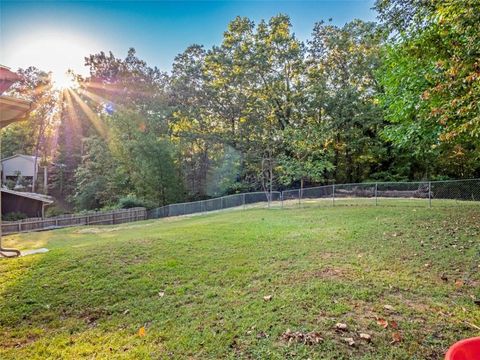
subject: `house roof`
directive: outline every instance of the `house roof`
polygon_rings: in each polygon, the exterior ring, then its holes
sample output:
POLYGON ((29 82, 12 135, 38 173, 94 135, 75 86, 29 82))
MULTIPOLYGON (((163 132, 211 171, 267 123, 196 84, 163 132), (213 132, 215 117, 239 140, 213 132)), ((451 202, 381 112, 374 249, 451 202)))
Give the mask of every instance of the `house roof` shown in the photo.
POLYGON ((21 77, 17 74, 11 71, 8 67, 1 65, 0 66, 0 94, 1 94, 5 91, 15 82, 21 79, 21 77))
POLYGON ((3 94, 0 98, 0 128, 6 126, 11 123, 22 120, 25 118, 31 108, 31 102, 29 101, 8 96, 3 96, 3 94))
POLYGON ((31 155, 16 154, 2 159, 1 160, 2 162, 15 158, 20 157, 32 162, 36 161, 35 160, 35 156, 31 155))
POLYGON ((36 193, 26 192, 20 192, 4 188, 2 188, 0 192, 13 195, 27 198, 43 202, 43 203, 52 204, 54 201, 52 197, 45 195, 36 193))

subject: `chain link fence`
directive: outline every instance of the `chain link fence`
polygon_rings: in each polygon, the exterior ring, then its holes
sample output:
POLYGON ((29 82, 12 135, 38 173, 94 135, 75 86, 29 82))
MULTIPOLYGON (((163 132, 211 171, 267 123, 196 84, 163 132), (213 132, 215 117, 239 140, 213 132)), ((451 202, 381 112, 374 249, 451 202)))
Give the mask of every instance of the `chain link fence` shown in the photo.
POLYGON ((329 185, 303 189, 287 190, 282 193, 284 202, 283 206, 291 206, 297 204, 320 204, 332 206, 337 205, 390 205, 433 206, 449 206, 460 203, 469 205, 480 206, 480 179, 471 179, 467 180, 431 181, 409 182, 382 182, 329 185))
POLYGON ((159 218, 208 212, 222 210, 232 208, 239 208, 264 207, 279 206, 281 202, 281 192, 275 191, 271 193, 263 192, 256 192, 237 194, 199 201, 174 204, 172 204, 150 210, 148 213, 148 218, 159 218))
POLYGON ((339 205, 370 205, 437 206, 449 206, 460 203, 480 207, 480 179, 471 179, 467 180, 431 181, 407 182, 382 182, 329 185, 299 189, 295 189, 269 193, 265 192, 258 192, 238 194, 200 201, 168 205, 148 211, 148 218, 158 218, 216 211, 231 208, 240 209, 250 207, 284 207, 314 205, 334 206, 339 205))

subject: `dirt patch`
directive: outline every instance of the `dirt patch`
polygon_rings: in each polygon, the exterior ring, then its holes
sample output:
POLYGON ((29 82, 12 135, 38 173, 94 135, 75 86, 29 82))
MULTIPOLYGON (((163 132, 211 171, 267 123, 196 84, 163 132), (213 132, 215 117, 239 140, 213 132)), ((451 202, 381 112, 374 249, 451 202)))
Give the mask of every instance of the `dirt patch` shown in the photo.
POLYGON ((4 349, 11 348, 21 348, 30 344, 34 342, 40 337, 39 335, 31 334, 26 335, 26 337, 22 338, 8 338, 8 333, 4 333, 3 336, 7 336, 4 341, 0 343, 0 346, 6 348, 4 349))

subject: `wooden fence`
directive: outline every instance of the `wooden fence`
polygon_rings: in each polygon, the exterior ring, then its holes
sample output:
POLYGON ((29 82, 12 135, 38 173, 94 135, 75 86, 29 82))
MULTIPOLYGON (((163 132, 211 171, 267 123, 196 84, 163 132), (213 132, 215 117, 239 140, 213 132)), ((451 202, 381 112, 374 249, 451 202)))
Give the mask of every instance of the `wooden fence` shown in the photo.
POLYGON ((147 219, 147 212, 145 208, 132 208, 130 209, 122 209, 106 212, 93 212, 82 214, 70 214, 47 218, 32 218, 11 222, 2 222, 1 227, 2 235, 24 232, 37 231, 53 229, 66 227, 86 225, 110 225, 143 220, 147 219))

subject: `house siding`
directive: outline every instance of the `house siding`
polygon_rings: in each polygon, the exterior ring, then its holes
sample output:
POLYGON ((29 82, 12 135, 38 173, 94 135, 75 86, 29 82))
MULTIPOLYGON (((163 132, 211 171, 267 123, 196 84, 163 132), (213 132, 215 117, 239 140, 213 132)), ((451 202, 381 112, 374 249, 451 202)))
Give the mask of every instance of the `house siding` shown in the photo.
POLYGON ((2 208, 1 210, 3 215, 13 212, 20 212, 25 214, 29 217, 42 217, 42 213, 43 203, 42 201, 24 197, 12 194, 6 193, 2 191, 2 199, 1 204, 2 208))

